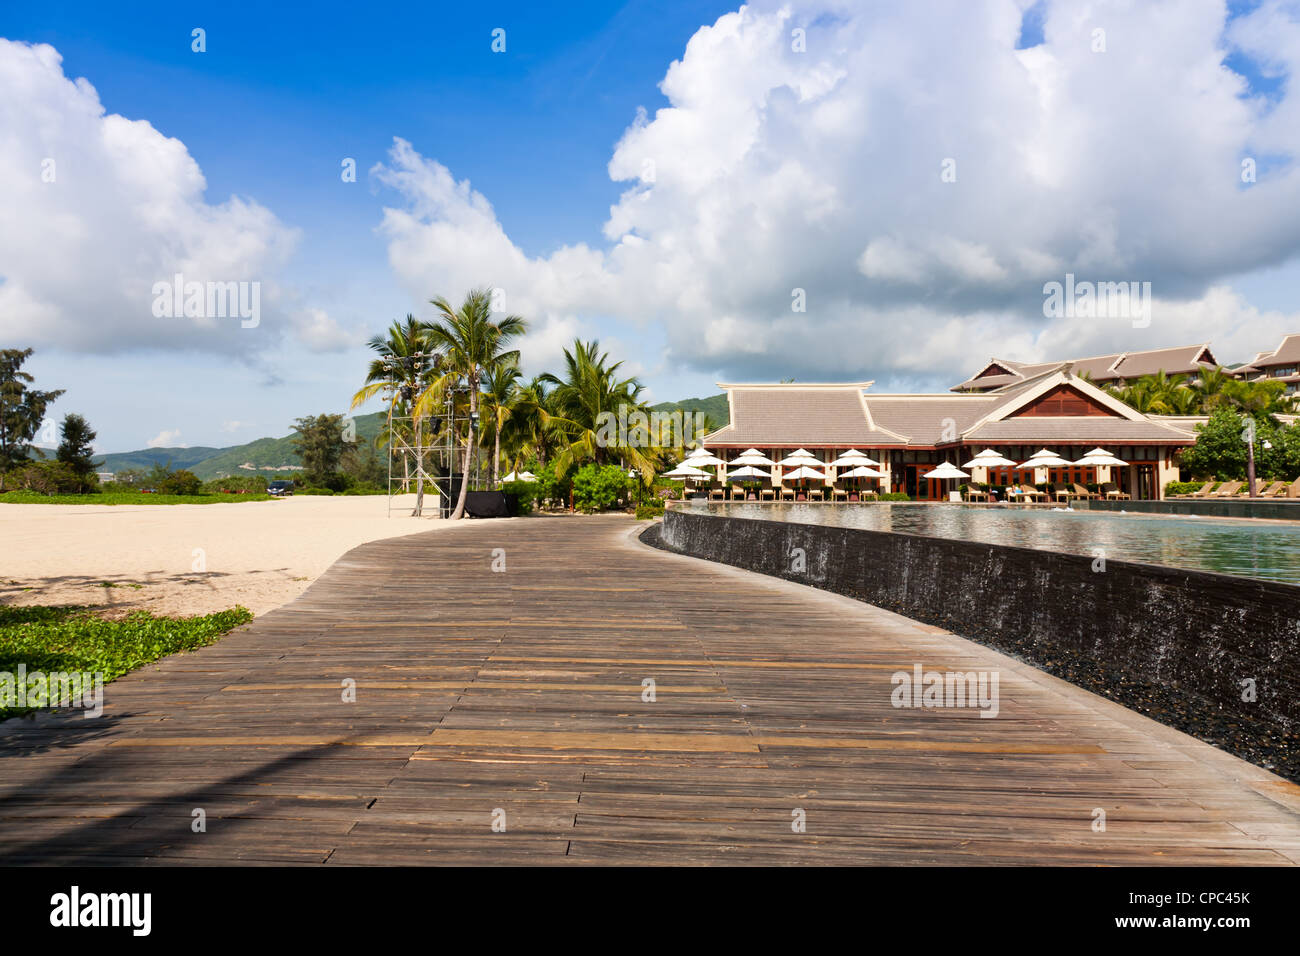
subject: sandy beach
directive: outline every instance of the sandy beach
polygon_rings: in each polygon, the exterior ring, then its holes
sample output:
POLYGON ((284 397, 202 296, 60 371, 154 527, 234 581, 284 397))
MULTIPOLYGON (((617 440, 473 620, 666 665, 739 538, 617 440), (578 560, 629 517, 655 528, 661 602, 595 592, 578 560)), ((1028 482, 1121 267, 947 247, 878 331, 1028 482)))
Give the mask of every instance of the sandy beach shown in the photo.
POLYGON ((0 602, 18 605, 98 604, 123 613, 140 608, 159 614, 206 614, 242 605, 259 615, 291 601, 346 551, 367 541, 438 529, 446 524, 437 518, 436 497, 426 497, 426 518, 410 517, 414 496, 395 498, 391 519, 385 496, 296 496, 276 501, 195 505, 139 506, 0 504, 0 602))

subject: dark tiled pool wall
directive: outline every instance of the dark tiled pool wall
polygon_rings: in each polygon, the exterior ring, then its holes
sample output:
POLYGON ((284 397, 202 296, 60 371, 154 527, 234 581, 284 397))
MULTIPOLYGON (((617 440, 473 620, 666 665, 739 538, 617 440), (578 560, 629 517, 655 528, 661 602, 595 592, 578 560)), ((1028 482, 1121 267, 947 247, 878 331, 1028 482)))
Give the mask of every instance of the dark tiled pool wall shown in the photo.
POLYGON ((1096 511, 1121 511, 1160 514, 1188 515, 1206 517, 1226 517, 1300 521, 1300 499, 1258 500, 1196 500, 1166 499, 1162 500, 1111 501, 1089 500, 1072 502, 1072 507, 1096 511))
MULTIPOLYGON (((868 602, 1011 652, 1053 673, 1285 775, 1300 780, 1300 587, 1112 560, 1101 566, 1096 558, 957 540, 787 522, 733 518, 670 509, 650 542, 675 551, 811 585, 868 602), (1254 681, 1255 701, 1245 701, 1243 681, 1254 681)), ((790 622, 791 640, 797 642, 798 622, 790 622)))

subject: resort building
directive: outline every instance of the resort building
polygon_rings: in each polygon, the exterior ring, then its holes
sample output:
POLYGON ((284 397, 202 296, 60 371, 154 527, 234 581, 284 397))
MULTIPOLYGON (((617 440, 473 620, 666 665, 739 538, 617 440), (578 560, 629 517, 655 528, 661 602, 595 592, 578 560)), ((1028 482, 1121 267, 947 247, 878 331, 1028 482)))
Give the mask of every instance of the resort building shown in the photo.
MULTIPOLYGON (((1085 376, 1098 385, 1122 386, 1138 378, 1163 371, 1170 376, 1181 375, 1195 378, 1203 368, 1214 368, 1219 364, 1211 352, 1208 342, 1192 345, 1150 350, 1125 352, 1046 363, 1022 363, 994 358, 971 378, 952 387, 952 392, 984 392, 1022 383, 1068 363, 1077 376, 1085 376)), ((1291 364, 1293 374, 1300 355, 1300 336, 1291 336, 1287 339, 1296 339, 1291 364)))
POLYGON ((1300 381, 1300 334, 1292 334, 1286 336, 1275 350, 1258 354, 1252 362, 1235 370, 1237 376, 1252 380, 1273 379, 1283 381, 1286 385, 1286 392, 1290 394, 1295 392, 1300 381))
MULTIPOLYGON (((945 461, 960 467, 988 448, 1014 463, 1023 463, 1045 448, 1066 462, 1077 462, 1099 446, 1126 464, 1094 466, 967 468, 970 482, 1000 485, 1048 483, 1113 484, 1118 491, 1143 500, 1161 498, 1164 484, 1178 478, 1177 452, 1194 443, 1194 432, 1140 413, 1082 378, 1071 362, 1045 367, 1018 366, 1016 370, 995 373, 1013 379, 981 390, 924 394, 872 394, 870 382, 827 384, 719 384, 729 397, 730 423, 703 439, 706 450, 730 462, 752 448, 776 463, 804 448, 820 461, 826 490, 840 487, 841 477, 831 463, 852 448, 878 462, 880 490, 906 493, 915 499, 935 500, 947 497, 955 483, 924 476, 945 461)), ((774 487, 782 488, 783 468, 778 464, 768 469, 774 487)), ((1209 352, 1203 347, 1187 359, 1193 363, 1209 352)), ((718 480, 726 480, 722 465, 716 466, 718 480)))

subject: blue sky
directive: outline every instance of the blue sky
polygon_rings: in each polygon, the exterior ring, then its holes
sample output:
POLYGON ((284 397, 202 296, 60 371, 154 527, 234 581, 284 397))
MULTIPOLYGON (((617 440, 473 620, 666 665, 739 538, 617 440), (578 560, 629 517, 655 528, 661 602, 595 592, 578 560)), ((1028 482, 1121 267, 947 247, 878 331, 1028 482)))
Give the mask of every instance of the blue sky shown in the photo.
MULTIPOLYGON (((369 8, 355 3, 312 3, 310 12, 266 3, 134 3, 128 16, 120 7, 91 2, 7 6, 0 36, 57 47, 67 76, 90 79, 107 111, 148 121, 164 135, 180 139, 204 171, 207 201, 218 203, 233 194, 255 198, 302 232, 291 277, 374 331, 419 305, 392 282, 383 241, 375 232, 384 198, 366 174, 400 135, 488 195, 513 240, 530 255, 546 254, 566 242, 601 242, 600 227, 621 190, 605 170, 613 145, 641 106, 653 111, 665 102, 656 85, 696 29, 732 8, 724 2, 635 0, 624 5, 584 2, 560 5, 427 3, 369 8), (357 160, 357 183, 340 182, 342 158, 357 160), (491 52, 492 30, 506 29, 506 54, 491 52), (206 30, 206 53, 191 51, 191 30, 206 30)), ((41 349, 28 366, 47 384, 69 389, 55 412, 86 408, 107 451, 140 446, 157 432, 179 430, 178 444, 224 444, 286 430, 291 417, 347 405, 338 376, 356 377, 366 358, 359 348, 340 356, 289 356, 273 370, 218 363, 203 355, 146 355, 141 369, 41 349), (170 422, 149 414, 150 403, 132 384, 143 375, 161 378, 160 387, 194 410, 187 421, 170 422), (226 409, 218 417, 198 411, 218 402, 226 409), (304 363, 328 365, 323 375, 300 366, 304 363), (232 378, 246 398, 228 394, 232 378)), ((681 384, 714 392, 710 375, 681 384)), ((454 299, 462 289, 429 289, 454 299)))
POLYGON ((108 452, 154 444, 227 445, 285 431, 297 415, 344 410, 367 358, 362 341, 437 293, 455 299, 473 284, 503 284, 534 327, 524 345, 525 371, 543 371, 574 336, 597 337, 663 400, 715 393, 718 380, 876 380, 878 390, 945 388, 992 355, 1029 361, 1210 341, 1223 361, 1244 361, 1299 327, 1300 109, 1290 79, 1300 60, 1300 6, 1291 0, 1099 1, 1086 9, 1050 0, 978 0, 869 5, 838 0, 758 0, 749 7, 693 2, 357 6, 249 3, 9 4, 0 23, 0 64, 0 138, 12 127, 0 174, 0 334, 6 344, 36 346, 29 368, 44 386, 68 389, 54 411, 86 413, 108 452), (153 324, 139 290, 183 261, 220 279, 265 277, 279 295, 257 334, 187 338, 153 324), (1149 327, 1109 321, 1074 327, 1044 319, 1041 287, 1069 272, 1098 280, 1150 280, 1157 305, 1149 327), (59 189, 39 187, 31 173, 51 154, 60 162, 59 189), (962 174, 941 185, 939 164, 955 156, 962 174), (201 170, 206 188, 187 193, 187 162, 201 170), (357 183, 340 181, 342 158, 356 159, 357 183), (1239 164, 1256 162, 1258 181, 1242 182, 1239 164), (193 28, 205 30, 206 52, 191 51, 193 28), (792 310, 793 291, 806 291, 807 313, 792 310), (150 124, 124 133, 113 115, 150 124), (505 30, 506 52, 491 50, 496 28, 505 30), (32 52, 49 43, 62 64, 32 52), (107 117, 87 117, 96 96, 107 117))

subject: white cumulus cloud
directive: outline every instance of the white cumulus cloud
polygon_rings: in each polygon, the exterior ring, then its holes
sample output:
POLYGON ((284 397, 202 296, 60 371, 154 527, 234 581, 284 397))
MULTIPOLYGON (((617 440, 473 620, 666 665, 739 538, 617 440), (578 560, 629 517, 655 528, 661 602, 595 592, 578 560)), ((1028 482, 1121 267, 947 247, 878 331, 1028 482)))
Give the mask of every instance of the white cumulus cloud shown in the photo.
POLYGON ((485 284, 504 286, 512 308, 540 322, 662 322, 672 363, 739 377, 934 376, 957 382, 991 351, 1026 359, 1213 340, 1232 360, 1271 346, 1291 316, 1261 313, 1230 289, 1232 277, 1295 261, 1300 248, 1297 94, 1258 95, 1224 62, 1232 54, 1286 79, 1300 63, 1300 18, 1294 5, 1269 1, 1232 21, 1222 0, 1106 0, 1047 4, 1042 45, 1016 50, 1027 0, 869 5, 831 0, 750 4, 698 31, 660 83, 669 105, 634 117, 608 162, 611 178, 629 184, 603 224, 607 246, 569 245, 545 256, 527 256, 507 236, 487 198, 403 139, 372 173, 398 195, 381 222, 392 269, 413 294, 485 284), (1111 319, 1080 328, 1043 316, 1043 286, 1070 271, 1083 280, 1151 282, 1154 301, 1150 328, 1111 319), (1257 183, 1241 182, 1242 159, 1263 156, 1257 183), (791 311, 794 289, 806 290, 807 312, 791 311), (794 30, 805 31, 804 52, 795 50, 794 30))
POLYGON ((160 132, 148 122, 107 112, 90 82, 64 75, 61 56, 52 46, 0 40, 0 336, 23 345, 54 345, 71 351, 102 352, 139 348, 190 349, 249 354, 265 349, 270 338, 301 330, 317 346, 334 334, 322 320, 294 321, 286 303, 294 294, 276 281, 295 245, 298 232, 254 200, 233 196, 218 204, 206 201, 204 174, 183 143, 160 132), (260 282, 261 321, 253 328, 242 328, 239 317, 161 318, 154 316, 154 283, 171 281, 179 273, 187 283, 260 282))

